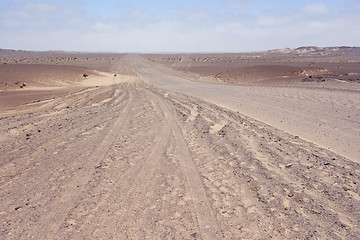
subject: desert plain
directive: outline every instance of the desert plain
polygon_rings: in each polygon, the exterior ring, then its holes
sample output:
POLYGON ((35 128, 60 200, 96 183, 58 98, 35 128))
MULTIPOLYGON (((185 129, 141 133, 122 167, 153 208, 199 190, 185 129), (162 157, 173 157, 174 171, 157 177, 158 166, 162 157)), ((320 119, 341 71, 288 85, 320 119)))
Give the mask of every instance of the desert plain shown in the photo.
POLYGON ((0 239, 360 239, 360 48, 344 47, 323 48, 303 47, 252 53, 200 54, 129 54, 60 52, 37 52, 0 50, 0 239))

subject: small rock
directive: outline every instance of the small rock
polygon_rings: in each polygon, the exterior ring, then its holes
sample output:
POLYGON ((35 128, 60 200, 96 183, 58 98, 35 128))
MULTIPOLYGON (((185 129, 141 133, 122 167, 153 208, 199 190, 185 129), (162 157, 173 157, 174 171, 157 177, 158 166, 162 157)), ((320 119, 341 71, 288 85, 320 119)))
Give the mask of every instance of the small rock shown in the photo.
POLYGON ((289 164, 288 164, 284 167, 289 168, 294 164, 291 163, 289 164))
POLYGON ((321 211, 316 209, 313 209, 311 210, 313 214, 321 214, 321 211))
POLYGON ((15 210, 18 210, 23 207, 21 206, 17 206, 19 207, 15 207, 15 210))
POLYGON ((329 165, 330 163, 326 161, 325 160, 324 165, 329 165))
POLYGON ((196 238, 197 237, 197 233, 193 233, 192 232, 191 237, 196 238))

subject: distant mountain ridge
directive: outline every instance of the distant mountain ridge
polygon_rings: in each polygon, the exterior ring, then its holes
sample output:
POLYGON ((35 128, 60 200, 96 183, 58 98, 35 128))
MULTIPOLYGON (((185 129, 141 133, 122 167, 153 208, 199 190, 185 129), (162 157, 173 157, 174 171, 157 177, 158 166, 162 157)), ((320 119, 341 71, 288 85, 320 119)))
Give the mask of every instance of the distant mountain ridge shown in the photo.
MULTIPOLYGON (((341 46, 333 47, 328 47, 306 46, 295 48, 290 48, 276 49, 265 51, 263 52, 268 53, 291 54, 303 54, 318 55, 341 54, 360 54, 360 47, 341 46)), ((13 56, 26 56, 36 54, 44 55, 55 54, 64 54, 62 55, 71 54, 99 54, 100 52, 97 53, 93 52, 87 52, 65 51, 58 50, 38 51, 19 50, 7 49, 0 49, 0 57, 13 56)), ((115 53, 107 52, 102 54, 117 54, 115 53)))
POLYGON ((271 53, 282 53, 286 54, 290 53, 297 54, 310 54, 321 55, 336 54, 355 54, 353 53, 359 54, 360 52, 360 47, 341 46, 335 47, 327 47, 307 46, 303 46, 293 49, 289 48, 270 50, 266 52, 271 53))

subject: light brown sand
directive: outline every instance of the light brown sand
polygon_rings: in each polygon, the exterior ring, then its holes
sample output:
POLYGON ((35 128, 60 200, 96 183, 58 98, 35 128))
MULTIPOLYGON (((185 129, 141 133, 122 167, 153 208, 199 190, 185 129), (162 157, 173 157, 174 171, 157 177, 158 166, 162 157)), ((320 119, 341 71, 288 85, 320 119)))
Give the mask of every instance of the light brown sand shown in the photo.
MULTIPOLYGON (((12 90, 0 91, 0 99, 23 99, 0 105, 1 118, 0 131, 0 233, 2 239, 255 239, 356 239, 359 234, 360 198, 360 168, 358 156, 360 99, 357 89, 307 87, 309 83, 298 81, 289 86, 269 86, 224 84, 213 78, 186 72, 181 72, 139 56, 130 55, 109 60, 109 66, 100 66, 112 70, 102 78, 103 73, 81 84, 76 77, 67 79, 68 86, 49 90, 12 90)), ((78 65, 86 65, 85 57, 78 65)), ((89 66, 97 60, 90 58, 89 66)))

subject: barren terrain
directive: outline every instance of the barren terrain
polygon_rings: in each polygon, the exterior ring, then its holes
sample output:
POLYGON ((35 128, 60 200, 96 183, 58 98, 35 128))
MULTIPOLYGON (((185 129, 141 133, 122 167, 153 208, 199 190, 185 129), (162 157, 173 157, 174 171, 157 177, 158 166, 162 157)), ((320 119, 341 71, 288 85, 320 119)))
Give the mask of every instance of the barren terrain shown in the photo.
POLYGON ((0 203, 0 239, 339 239, 358 239, 360 232, 360 133, 360 54, 350 54, 349 49, 318 51, 299 49, 294 52, 268 52, 260 54, 159 55, 81 54, 76 53, 0 51, 0 203))

